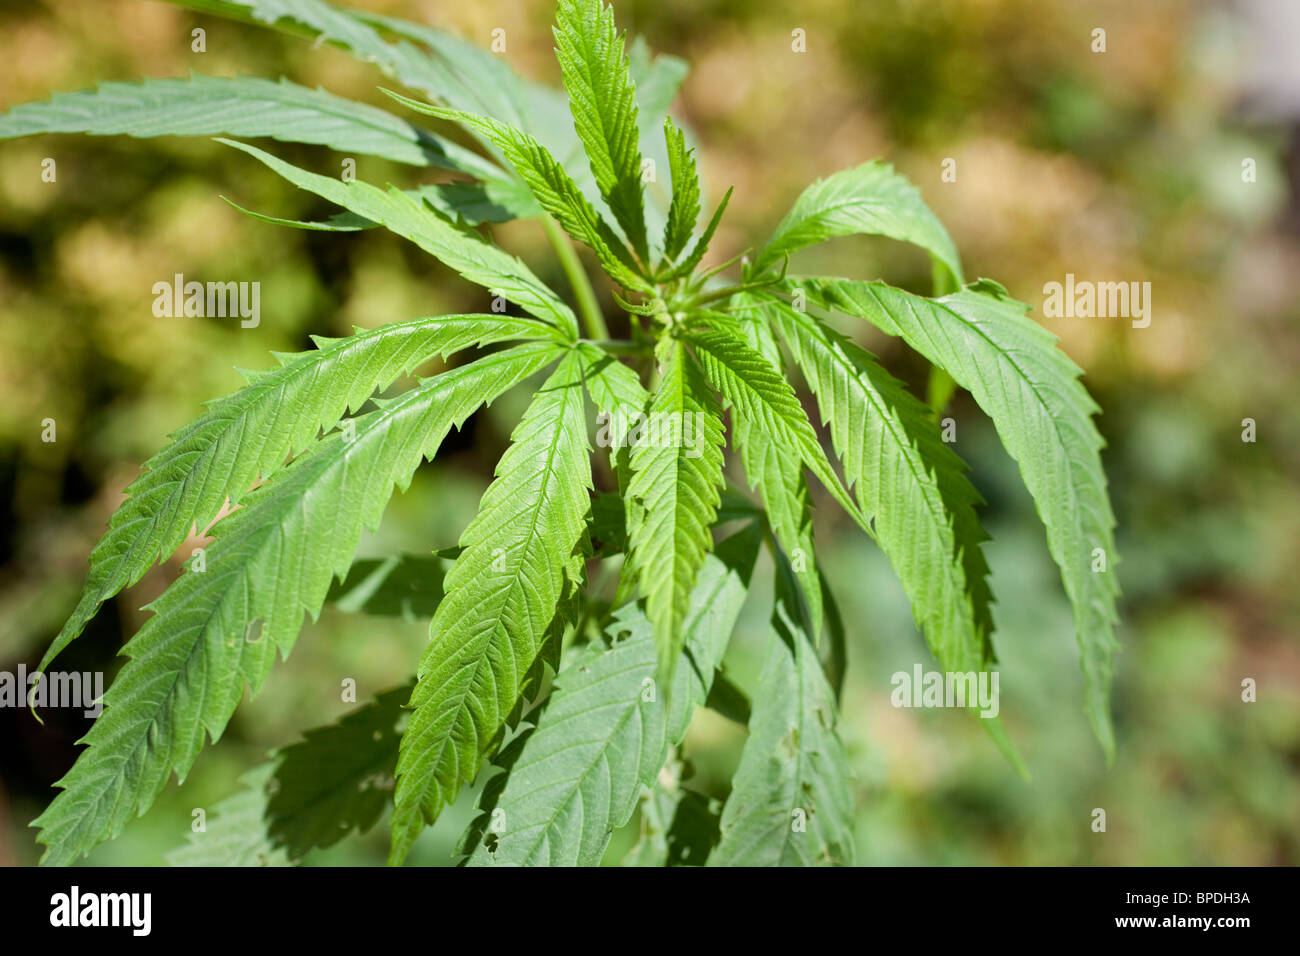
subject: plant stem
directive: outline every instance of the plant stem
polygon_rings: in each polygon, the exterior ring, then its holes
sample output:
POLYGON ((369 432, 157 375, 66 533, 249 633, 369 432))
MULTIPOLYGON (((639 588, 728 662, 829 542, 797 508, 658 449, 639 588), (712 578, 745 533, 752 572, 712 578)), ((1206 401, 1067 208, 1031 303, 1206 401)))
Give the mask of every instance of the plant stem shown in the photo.
POLYGON ((559 260, 576 298, 584 327, 589 337, 599 339, 607 339, 609 335, 596 295, 578 255, 556 222, 547 214, 541 218, 543 228, 559 260))

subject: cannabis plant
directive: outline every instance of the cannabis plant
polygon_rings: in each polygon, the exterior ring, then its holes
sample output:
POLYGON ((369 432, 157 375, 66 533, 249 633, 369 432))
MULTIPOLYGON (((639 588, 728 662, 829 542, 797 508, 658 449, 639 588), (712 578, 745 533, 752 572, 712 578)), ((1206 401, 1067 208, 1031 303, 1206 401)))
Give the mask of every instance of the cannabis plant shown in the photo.
MULTIPOLYGON (((81 599, 40 663, 43 672, 105 603, 209 525, 212 540, 150 607, 59 794, 36 821, 47 863, 70 863, 148 809, 173 773, 183 781, 205 740, 219 738, 247 686, 254 692, 325 602, 382 613, 384 598, 431 614, 430 637, 412 682, 271 757, 174 858, 178 863, 285 862, 375 823, 391 802, 391 863, 402 863, 416 838, 491 763, 478 815, 459 846, 469 864, 594 864, 640 806, 635 863, 816 864, 854 861, 849 769, 836 726, 844 628, 815 558, 811 516, 813 482, 888 555, 931 650, 945 672, 984 673, 994 667, 992 605, 976 492, 932 409, 824 319, 830 312, 862 320, 903 341, 971 395, 992 421, 1033 497, 1073 610, 1089 719, 1108 756, 1114 747, 1107 706, 1116 605, 1112 527, 1092 401, 1052 336, 994 281, 966 282, 954 243, 912 185, 881 161, 842 171, 807 187, 764 244, 706 270, 702 265, 732 192, 701 220, 702 189, 688 132, 666 115, 685 67, 623 40, 601 0, 559 0, 554 37, 566 95, 516 76, 502 57, 423 26, 307 0, 175 0, 193 9, 266 24, 333 44, 375 65, 417 98, 393 93, 390 112, 288 82, 208 76, 114 84, 18 107, 0 118, 0 137, 47 133, 210 135, 342 210, 326 222, 269 221, 316 230, 390 229, 487 291, 484 313, 412 318, 331 340, 247 376, 245 388, 213 402, 147 463, 95 548, 81 599), (521 385, 533 395, 458 546, 386 562, 352 562, 364 530, 376 528, 391 494, 474 412, 521 385), (872 279, 795 276, 787 266, 798 249, 852 233, 912 242, 932 257, 936 286, 931 298, 872 279), (703 798, 680 786, 682 737, 700 705, 748 724, 749 737, 718 821, 703 798), (404 189, 310 172, 246 142, 224 137, 270 137, 441 170, 443 181, 404 189), (763 547, 771 551, 776 581, 764 661, 756 686, 740 687, 719 670, 763 547), (488 236, 491 222, 537 219, 572 284, 573 306, 488 236), (591 250, 607 277, 625 338, 611 339, 596 292, 566 234, 591 250), (460 363, 393 395, 398 380, 457 352, 460 363), (434 132, 421 116, 457 126, 474 149, 434 132), (811 420, 791 381, 805 383, 818 412, 811 420), (607 589, 587 582, 597 567, 612 572, 607 589), (738 478, 727 480, 727 434, 738 478)), ((1014 762, 1014 748, 996 719, 982 722, 1014 762)))

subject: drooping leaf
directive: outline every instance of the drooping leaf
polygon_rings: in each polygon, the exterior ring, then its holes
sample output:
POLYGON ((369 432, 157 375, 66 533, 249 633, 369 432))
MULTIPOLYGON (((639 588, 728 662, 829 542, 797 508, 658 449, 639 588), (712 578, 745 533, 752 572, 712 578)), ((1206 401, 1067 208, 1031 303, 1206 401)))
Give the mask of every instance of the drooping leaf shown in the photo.
POLYGON ((416 690, 411 699, 412 717, 402 740, 390 861, 399 864, 426 822, 432 823, 463 785, 471 781, 518 700, 564 591, 566 570, 584 534, 592 484, 579 359, 571 352, 539 391, 515 431, 475 517, 460 538, 464 550, 445 579, 446 594, 431 624, 431 640, 421 660, 416 690))
MULTIPOLYGON (((483 50, 427 27, 369 13, 340 9, 320 0, 168 0, 180 6, 245 22, 263 24, 337 45, 364 62, 370 62, 405 86, 451 100, 474 93, 483 96, 489 89, 499 97, 514 93, 522 84, 505 63, 483 50), (432 35, 442 40, 434 58, 407 41, 389 42, 372 25, 373 21, 398 34, 412 35, 426 45, 432 35)), ((517 117, 513 114, 501 118, 511 120, 517 117)), ((476 109, 483 100, 475 99, 476 109)))
MULTIPOLYGON (((427 51, 418 84, 406 84, 433 94, 453 107, 491 117, 521 129, 535 132, 533 99, 540 87, 521 77, 512 68, 508 58, 492 52, 485 47, 462 39, 444 30, 394 17, 359 10, 349 12, 356 18, 418 43, 427 51)), ((548 94, 556 92, 545 87, 548 94)))
POLYGON ((985 538, 974 509, 982 500, 965 476, 965 465, 943 441, 926 407, 914 398, 866 352, 809 315, 773 299, 765 310, 790 350, 819 404, 822 420, 828 424, 847 477, 864 511, 871 517, 875 536, 897 573, 930 646, 946 670, 957 672, 984 671, 991 658, 988 641, 992 626, 986 564, 979 545, 985 538))
MULTIPOLYGON (((799 451, 772 434, 745 419, 743 411, 733 409, 733 428, 736 436, 745 435, 740 453, 749 484, 759 492, 766 519, 778 541, 790 557, 809 606, 815 639, 819 638, 823 616, 823 593, 825 589, 818 570, 813 537, 811 494, 804 475, 803 459, 799 451)), ((746 343, 775 369, 784 370, 783 359, 773 331, 756 306, 757 300, 746 293, 732 299, 738 331, 745 337, 746 343)))
POLYGON ((505 297, 533 315, 553 324, 576 339, 578 322, 571 309, 522 262, 473 232, 452 222, 419 199, 391 187, 386 191, 359 180, 346 182, 302 170, 250 145, 220 138, 217 139, 256 158, 293 184, 341 206, 362 218, 377 222, 414 243, 467 279, 505 297))
POLYGON ((428 361, 473 346, 509 340, 546 338, 551 328, 536 321, 495 315, 421 317, 336 339, 316 338, 318 350, 294 355, 278 355, 280 368, 245 374, 251 384, 236 394, 208 403, 208 411, 172 435, 172 443, 145 463, 142 475, 126 489, 128 497, 113 516, 108 531, 91 554, 89 572, 80 602, 40 662, 41 671, 84 629, 102 603, 136 581, 158 561, 170 556, 188 535, 206 528, 226 503, 238 505, 256 481, 270 477, 314 439, 320 429, 335 426, 348 411, 356 411, 371 395, 428 361))
POLYGON ((554 31, 556 48, 576 132, 585 149, 598 189, 632 246, 644 263, 649 260, 642 191, 641 153, 638 139, 637 106, 624 52, 623 38, 615 28, 612 9, 598 0, 559 0, 554 31))
POLYGON ((43 863, 67 863, 120 832, 128 819, 150 806, 174 771, 183 782, 207 736, 216 742, 248 685, 255 693, 265 681, 277 651, 287 656, 307 614, 318 615, 332 577, 345 574, 364 529, 375 529, 395 485, 405 486, 422 458, 432 456, 451 427, 459 427, 474 410, 557 358, 560 349, 552 344, 533 344, 498 353, 426 381, 315 445, 267 483, 248 495, 242 507, 216 524, 202 567, 181 575, 148 609, 155 613, 121 651, 128 659, 104 697, 104 710, 81 741, 87 745, 70 771, 56 784, 63 790, 32 825, 42 827, 38 840, 47 846, 43 863))
POLYGON ((515 171, 531 190, 539 205, 548 213, 572 236, 592 249, 609 275, 625 288, 649 292, 651 288, 620 238, 598 212, 561 165, 543 144, 529 134, 492 119, 465 112, 433 106, 390 92, 393 98, 416 111, 459 122, 477 130, 500 149, 515 171))
POLYGON ((594 865, 600 862, 613 830, 628 822, 643 786, 652 785, 670 750, 683 738, 695 708, 704 703, 746 595, 761 538, 754 525, 721 542, 715 555, 708 556, 691 595, 684 628, 685 658, 675 672, 670 696, 655 681, 657 655, 652 626, 639 605, 625 605, 608 628, 610 640, 587 645, 558 673, 550 699, 519 753, 511 755, 504 786, 494 787, 465 843, 470 865, 594 865))
POLYGON ((722 814, 720 840, 708 860, 708 866, 852 865, 854 861, 853 802, 848 783, 852 771, 836 729, 836 701, 813 647, 807 610, 787 561, 778 552, 776 596, 766 658, 754 697, 749 735, 722 814))
MULTIPOLYGON (((168 0, 179 5, 249 23, 257 23, 338 46, 407 87, 419 90, 456 108, 489 116, 531 133, 565 161, 571 175, 580 180, 577 162, 582 161, 581 172, 591 178, 574 132, 563 92, 522 78, 511 69, 507 59, 440 29, 364 10, 341 10, 319 0, 168 0), (397 35, 399 42, 389 42, 380 31, 397 35)), ((485 179, 514 177, 480 158, 485 179)), ((496 154, 496 149, 477 129, 467 130, 496 154)))
POLYGON ((1027 306, 1012 299, 998 286, 985 280, 938 299, 926 299, 879 283, 809 278, 787 288, 802 288, 814 303, 866 319, 886 333, 899 336, 929 360, 946 369, 992 419, 1004 445, 1017 463, 1046 528, 1049 550, 1061 570, 1065 590, 1072 603, 1085 681, 1085 710, 1109 759, 1115 747, 1108 703, 1118 588, 1114 570, 1117 559, 1113 539, 1114 521, 1099 453, 1104 444, 1091 418, 1098 408, 1078 379, 1081 370, 1055 345, 1055 336, 1026 316, 1027 306))
POLYGON ((963 282, 960 261, 955 246, 943 226, 925 204, 919 191, 887 163, 874 161, 815 182, 802 193, 753 263, 753 273, 760 273, 797 249, 835 237, 857 234, 877 234, 919 245, 946 268, 958 283, 963 282))
POLYGON ((476 176, 500 178, 504 171, 476 154, 378 108, 282 80, 276 82, 250 77, 218 77, 192 73, 188 79, 150 79, 137 83, 107 82, 92 90, 54 95, 48 102, 22 104, 0 116, 0 139, 47 133, 85 133, 94 135, 270 137, 280 141, 324 145, 341 152, 373 155, 412 165, 431 165, 476 176))
POLYGON ((657 644, 661 683, 670 679, 684 640, 682 624, 695 579, 713 542, 709 531, 719 503, 719 490, 723 482, 723 428, 712 392, 694 360, 680 341, 670 344, 660 383, 650 404, 646 426, 653 434, 643 434, 630 453, 631 478, 626 490, 630 551, 629 566, 637 575, 657 644))
MULTIPOLYGON (((488 222, 497 223, 540 214, 541 210, 524 187, 493 182, 484 184, 474 183, 433 184, 402 191, 415 200, 424 200, 455 224, 475 226, 488 222)), ((320 222, 294 220, 270 216, 247 209, 226 198, 228 204, 255 219, 276 225, 315 231, 348 232, 380 227, 378 223, 351 212, 340 213, 320 222)))

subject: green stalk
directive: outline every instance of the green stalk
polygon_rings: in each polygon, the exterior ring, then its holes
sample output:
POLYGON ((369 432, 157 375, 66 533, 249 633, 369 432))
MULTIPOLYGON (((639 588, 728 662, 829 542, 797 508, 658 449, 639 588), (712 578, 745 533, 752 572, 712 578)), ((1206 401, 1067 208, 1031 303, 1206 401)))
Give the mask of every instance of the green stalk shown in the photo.
POLYGON ((548 215, 542 215, 541 220, 543 228, 560 262, 576 298, 584 327, 589 337, 597 339, 609 339, 609 333, 593 288, 576 252, 556 222, 548 215))

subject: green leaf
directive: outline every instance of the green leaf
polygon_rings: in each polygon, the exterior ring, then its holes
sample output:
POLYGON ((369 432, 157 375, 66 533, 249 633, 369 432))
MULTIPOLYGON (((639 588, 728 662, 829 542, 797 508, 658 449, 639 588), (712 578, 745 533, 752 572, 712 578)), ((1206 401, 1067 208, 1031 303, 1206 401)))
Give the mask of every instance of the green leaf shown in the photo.
POLYGON ((1099 453, 1104 443, 1091 418, 1099 410, 1078 379, 1080 369, 1055 346, 1055 336, 1027 317, 1027 306, 1008 297, 1003 288, 985 280, 935 301, 906 293, 881 283, 811 278, 786 285, 804 289, 812 302, 868 320, 888 334, 899 336, 969 391, 994 423, 1005 447, 1016 461, 1047 530, 1049 549, 1061 570, 1065 590, 1072 603, 1085 681, 1085 710, 1109 760, 1113 757, 1114 740, 1108 705, 1118 590, 1112 514, 1099 453), (1096 548, 1104 555, 1107 570, 1093 571, 1096 548))
POLYGON ((684 132, 666 117, 664 127, 672 184, 672 200, 665 228, 663 244, 665 258, 675 260, 689 242, 700 212, 700 185, 692 150, 687 150, 684 132))
POLYGON ((475 517, 460 538, 464 550, 445 580, 446 594, 431 624, 431 639, 419 666, 417 687, 411 701, 414 712, 402 741, 390 863, 400 863, 424 824, 433 822, 464 784, 471 781, 522 693, 563 593, 567 568, 584 535, 592 484, 579 359, 571 352, 536 396, 515 431, 475 517))
POLYGON ((638 604, 621 607, 608 628, 610 642, 596 641, 579 650, 557 675, 550 699, 517 753, 505 755, 508 777, 485 792, 482 811, 465 840, 470 865, 597 865, 614 830, 628 822, 643 787, 653 783, 670 751, 684 736, 695 708, 705 701, 745 598, 761 539, 753 526, 721 542, 715 556, 708 556, 691 596, 685 624, 685 664, 675 669, 670 695, 655 681, 657 653, 653 628, 638 604))
POLYGON ((761 467, 752 448, 756 439, 755 432, 762 432, 795 453, 854 519, 868 531, 869 525, 833 470, 792 388, 780 372, 746 344, 729 316, 717 316, 712 329, 692 330, 688 335, 708 379, 721 393, 727 405, 739 411, 733 424, 734 439, 746 463, 747 473, 752 474, 761 467))
POLYGON ((433 106, 387 91, 396 100, 416 111, 463 123, 479 131, 501 150, 515 171, 528 186, 541 207, 555 218, 569 234, 592 249, 609 275, 623 287, 647 292, 652 291, 622 241, 595 209, 563 167, 543 144, 529 134, 492 119, 460 111, 433 106))
POLYGON ((536 133, 536 101, 540 98, 562 99, 557 90, 535 84, 521 77, 511 68, 508 58, 436 28, 366 11, 348 11, 353 17, 419 43, 425 50, 418 83, 405 84, 435 95, 455 108, 491 117, 521 129, 536 133))
POLYGON ((204 832, 190 833, 186 845, 166 855, 173 866, 241 866, 288 865, 302 858, 311 849, 331 846, 349 834, 366 832, 374 825, 390 800, 404 702, 409 698, 410 686, 380 695, 375 701, 329 725, 305 732, 303 740, 273 754, 271 759, 243 776, 243 790, 213 807, 204 832))
POLYGON ((576 132, 585 149, 598 188, 632 246, 644 263, 649 259, 642 190, 641 154, 639 145, 635 94, 625 57, 623 39, 615 28, 613 11, 598 0, 559 0, 555 29, 556 48, 576 132))
POLYGON ((680 777, 683 769, 678 761, 670 761, 641 802, 640 837, 637 843, 622 861, 623 866, 648 867, 703 865, 718 839, 720 822, 714 800, 680 785, 680 777))
POLYGON ((661 684, 669 681, 684 641, 682 625, 695 579, 713 542, 709 530, 717 510, 723 478, 723 427, 714 397, 698 367, 681 342, 672 342, 662 372, 662 379, 649 406, 647 425, 654 433, 643 434, 630 453, 631 478, 626 491, 631 568, 637 574, 658 645, 661 684))
POLYGON ((643 37, 636 37, 628 48, 628 66, 636 97, 639 139, 647 145, 660 130, 671 106, 689 70, 687 62, 671 55, 652 55, 643 37))
POLYGON ((377 696, 375 700, 331 725, 307 731, 302 740, 273 755, 274 783, 267 798, 266 829, 273 845, 285 848, 291 858, 299 859, 310 850, 332 846, 347 835, 370 831, 391 801, 401 728, 406 714, 403 706, 413 689, 409 685, 377 696))
POLYGON ((245 372, 250 384, 238 393, 208 403, 208 411, 172 435, 172 443, 145 463, 143 474, 125 490, 128 496, 112 517, 108 531, 90 555, 90 569, 79 603, 40 662, 42 672, 67 644, 79 635, 104 602, 135 582, 155 563, 171 555, 194 530, 202 531, 218 516, 224 504, 239 505, 255 481, 270 477, 314 439, 321 428, 334 427, 348 411, 356 411, 370 396, 426 362, 469 347, 515 339, 546 338, 551 328, 532 320, 496 315, 422 317, 337 339, 315 338, 319 350, 293 355, 276 355, 282 366, 265 372, 245 372))
POLYGON ((557 358, 557 345, 523 345, 429 379, 316 444, 266 484, 249 494, 242 507, 217 523, 202 566, 180 576, 149 609, 156 612, 122 650, 129 659, 104 697, 104 710, 83 739, 87 747, 57 785, 63 789, 33 825, 43 828, 38 840, 48 846, 43 863, 68 863, 103 840, 116 836, 132 816, 150 806, 174 770, 182 782, 208 735, 216 742, 248 685, 254 693, 264 684, 277 650, 286 657, 302 625, 304 613, 318 615, 332 577, 346 572, 364 529, 375 529, 395 485, 405 487, 422 457, 431 457, 451 427, 461 425, 474 410, 557 358))
POLYGON ((386 191, 359 180, 346 182, 302 170, 250 145, 221 138, 217 139, 256 158, 293 184, 322 197, 411 241, 467 279, 505 297, 533 315, 553 323, 562 331, 577 338, 577 322, 572 310, 523 263, 475 233, 452 222, 418 199, 392 187, 386 191))
POLYGON ((704 231, 697 239, 690 253, 668 274, 667 279, 681 278, 690 275, 699 264, 707 250, 726 210, 735 187, 729 187, 710 219, 704 231))
POLYGON ((660 171, 670 168, 667 146, 662 134, 665 118, 689 69, 686 62, 676 57, 664 55, 653 56, 643 38, 638 36, 630 45, 628 52, 629 72, 634 85, 638 112, 637 123, 644 163, 652 162, 655 175, 645 185, 645 213, 652 258, 662 253, 662 235, 665 229, 671 197, 666 190, 660 171))
MULTIPOLYGON (((733 406, 733 432, 750 485, 760 493, 766 518, 778 541, 791 557, 810 610, 814 638, 819 639, 823 614, 823 587, 817 567, 813 535, 811 495, 803 473, 804 459, 798 448, 747 417, 743 409, 733 406)), ((745 338, 747 345, 776 370, 783 370, 783 360, 771 328, 760 318, 755 299, 743 293, 733 298, 738 330, 745 338)))
POLYGON ((85 133, 93 135, 130 135, 135 137, 221 135, 248 137, 270 137, 280 141, 323 145, 343 153, 373 155, 412 165, 431 165, 480 177, 501 177, 503 171, 471 151, 417 127, 385 111, 282 79, 278 83, 253 77, 218 77, 192 73, 188 79, 150 79, 137 83, 106 82, 93 90, 53 95, 49 102, 21 104, 0 117, 0 139, 47 133, 85 133))
POLYGON ((611 448, 611 457, 624 446, 632 417, 646 409, 651 396, 643 386, 636 372, 599 347, 589 343, 582 343, 577 347, 584 366, 584 381, 591 399, 603 417, 597 434, 598 444, 611 448))
POLYGON ((992 626, 986 564, 979 546, 985 536, 974 508, 983 501, 965 476, 966 466, 943 441, 926 407, 914 398, 867 353, 809 315, 773 299, 765 311, 781 335, 816 398, 848 478, 864 511, 871 517, 874 534, 897 573, 930 646, 947 671, 962 672, 983 671, 991 660, 988 639, 992 626))
POLYGON ((459 555, 458 548, 429 555, 405 555, 355 561, 349 569, 346 579, 332 586, 325 600, 342 612, 395 617, 408 621, 426 620, 431 617, 443 595, 446 561, 459 555))
POLYGON ((267 799, 266 788, 273 778, 274 766, 269 762, 254 768, 241 777, 242 788, 231 796, 215 804, 207 815, 204 832, 190 832, 186 844, 165 854, 168 864, 175 867, 227 867, 292 866, 294 862, 283 848, 276 846, 267 834, 265 816, 267 799))
MULTIPOLYGON (((363 62, 370 63, 405 86, 422 91, 457 108, 489 116, 534 134, 559 156, 582 158, 563 92, 523 79, 513 71, 506 59, 439 29, 367 11, 341 10, 317 0, 169 0, 181 6, 245 22, 270 25, 283 31, 339 46, 363 62), (389 42, 378 30, 398 35, 400 42, 389 42)), ((487 178, 504 175, 493 164, 478 157, 487 178)), ((469 130, 493 150, 491 145, 476 129, 469 130)), ((584 161, 582 171, 589 175, 584 161)))
POLYGON ((269 25, 302 36, 319 38, 345 49, 361 61, 371 63, 406 86, 449 99, 467 94, 477 79, 481 89, 512 90, 521 83, 499 59, 467 43, 425 27, 367 13, 342 10, 320 0, 168 0, 176 5, 245 22, 269 25), (427 44, 431 35, 444 39, 435 59, 409 42, 388 42, 368 21, 376 21, 394 32, 412 34, 427 44))
POLYGON ((836 701, 814 650, 807 611, 788 563, 778 552, 776 596, 766 658, 754 698, 749 735, 722 814, 720 841, 708 860, 708 866, 852 865, 854 861, 853 802, 848 783, 852 771, 836 730, 836 701))
POLYGON ((925 249, 951 273, 958 283, 963 281, 959 257, 953 242, 940 222, 925 204, 919 191, 887 163, 874 161, 815 182, 802 193, 753 264, 752 272, 757 275, 797 249, 835 237, 857 234, 877 234, 916 244, 925 249))
MULTIPOLYGON (((473 226, 489 222, 498 223, 540 214, 541 210, 527 191, 510 185, 492 182, 483 184, 471 183, 433 184, 402 191, 416 201, 423 199, 455 224, 473 226)), ((275 225, 317 231, 346 232, 375 228, 381 224, 349 212, 340 213, 323 222, 301 221, 269 216, 245 208, 223 196, 228 204, 255 219, 275 225)))

